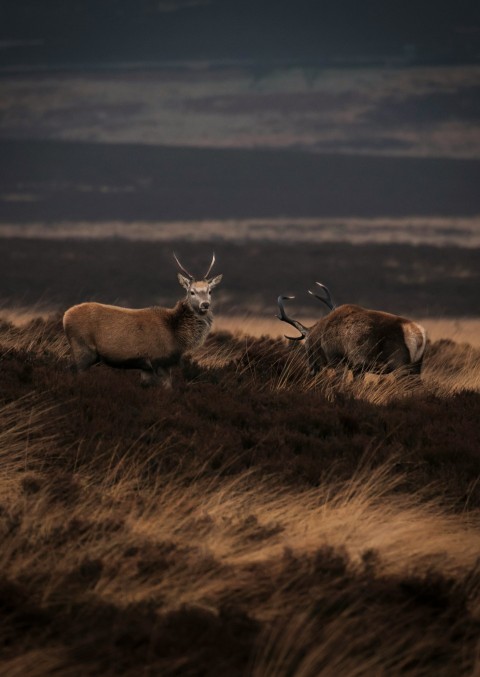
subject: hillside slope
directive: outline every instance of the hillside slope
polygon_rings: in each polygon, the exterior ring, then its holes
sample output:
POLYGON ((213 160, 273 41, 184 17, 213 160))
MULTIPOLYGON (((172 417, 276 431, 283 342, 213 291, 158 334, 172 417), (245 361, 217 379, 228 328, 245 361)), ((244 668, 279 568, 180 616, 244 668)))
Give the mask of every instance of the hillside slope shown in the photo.
POLYGON ((0 579, 0 671, 6 675, 277 675, 472 675, 478 672, 480 589, 478 554, 480 546, 480 428, 480 351, 444 340, 428 345, 423 382, 368 377, 355 384, 331 373, 312 380, 305 376, 302 354, 277 340, 216 332, 176 377, 173 392, 140 388, 137 375, 99 367, 81 375, 72 374, 59 319, 38 320, 19 328, 5 322, 0 326, 0 528, 2 536, 0 579))

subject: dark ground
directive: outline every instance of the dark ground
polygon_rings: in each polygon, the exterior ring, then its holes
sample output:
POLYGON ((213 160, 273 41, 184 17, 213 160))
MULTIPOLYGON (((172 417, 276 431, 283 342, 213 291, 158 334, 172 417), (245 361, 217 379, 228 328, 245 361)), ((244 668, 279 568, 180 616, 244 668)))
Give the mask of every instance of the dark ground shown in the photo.
POLYGON ((63 309, 74 303, 89 300, 140 307, 157 303, 171 305, 184 293, 177 281, 172 252, 176 252, 191 272, 200 276, 205 273, 214 247, 217 259, 215 270, 224 274, 224 278, 214 297, 216 312, 237 314, 252 310, 271 318, 276 312, 276 297, 282 293, 297 295, 296 308, 314 317, 320 311, 317 302, 310 300, 306 292, 318 280, 328 284, 337 303, 349 302, 419 317, 438 316, 478 316, 478 292, 480 288, 480 249, 442 248, 427 246, 326 243, 318 244, 259 242, 239 244, 223 242, 203 243, 174 242, 170 243, 133 242, 120 239, 71 241, 15 239, 0 239, 0 297, 7 305, 53 304, 63 309))
POLYGON ((78 143, 65 141, 5 140, 0 142, 0 193, 37 194, 37 200, 1 202, 0 221, 12 223, 70 220, 120 220, 124 221, 293 216, 297 217, 344 216, 468 216, 480 213, 480 160, 470 160, 342 155, 320 155, 304 152, 279 150, 207 149, 120 144, 78 143))

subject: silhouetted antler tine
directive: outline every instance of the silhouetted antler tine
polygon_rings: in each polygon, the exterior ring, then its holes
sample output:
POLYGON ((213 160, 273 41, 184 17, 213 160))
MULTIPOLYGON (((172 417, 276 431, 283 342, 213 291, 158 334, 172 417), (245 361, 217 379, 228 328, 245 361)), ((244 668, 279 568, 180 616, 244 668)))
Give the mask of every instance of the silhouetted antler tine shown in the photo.
POLYGON ((286 300, 291 300, 296 297, 290 296, 286 296, 280 295, 277 300, 278 305, 280 314, 276 316, 280 320, 292 325, 302 334, 298 337, 292 337, 284 335, 287 339, 296 341, 305 339, 307 335, 308 331, 301 323, 288 317, 285 312, 283 301, 286 300))
POLYGON ((319 282, 315 282, 319 287, 323 289, 326 294, 326 298, 315 293, 309 290, 308 293, 312 295, 326 305, 331 310, 335 310, 336 306, 327 287, 319 282))
POLYGON ((180 262, 175 253, 176 252, 173 252, 173 256, 176 262, 180 269, 190 280, 194 280, 194 276, 185 269, 180 262))
POLYGON ((328 303, 326 299, 317 294, 316 294, 310 290, 308 290, 308 293, 313 296, 320 301, 326 305, 329 309, 329 310, 333 310, 333 307, 328 303))
POLYGON ((208 276, 212 269, 215 262, 215 253, 213 253, 212 260, 210 265, 204 277, 205 281, 208 277, 208 276))

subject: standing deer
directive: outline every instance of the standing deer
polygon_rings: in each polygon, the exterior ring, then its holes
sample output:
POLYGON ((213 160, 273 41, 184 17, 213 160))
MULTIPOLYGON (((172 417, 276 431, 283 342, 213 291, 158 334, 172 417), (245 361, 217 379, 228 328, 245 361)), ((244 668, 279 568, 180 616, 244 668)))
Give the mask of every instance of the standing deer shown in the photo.
POLYGON ((182 272, 178 274, 178 281, 186 289, 186 296, 172 308, 154 307, 139 309, 131 309, 91 302, 75 305, 66 311, 63 318, 63 326, 70 345, 77 370, 83 371, 100 362, 112 367, 141 370, 141 381, 144 386, 160 382, 164 387, 171 388, 171 367, 179 363, 183 355, 203 344, 211 328, 213 317, 211 310, 211 292, 222 280, 222 275, 207 279, 215 262, 215 254, 202 280, 196 280, 181 264, 174 253, 174 259, 182 272))
POLYGON ((336 307, 326 286, 316 282, 324 291, 325 297, 309 292, 327 306, 332 311, 309 328, 286 315, 283 302, 294 297, 278 296, 278 304, 280 313, 277 317, 295 327, 301 333, 299 337, 285 337, 291 340, 305 340, 305 346, 310 372, 313 376, 322 368, 343 364, 352 371, 354 377, 365 372, 384 374, 400 369, 410 374, 420 375, 426 342, 426 333, 424 328, 416 323, 403 317, 384 312, 366 309, 357 305, 349 304, 336 307))

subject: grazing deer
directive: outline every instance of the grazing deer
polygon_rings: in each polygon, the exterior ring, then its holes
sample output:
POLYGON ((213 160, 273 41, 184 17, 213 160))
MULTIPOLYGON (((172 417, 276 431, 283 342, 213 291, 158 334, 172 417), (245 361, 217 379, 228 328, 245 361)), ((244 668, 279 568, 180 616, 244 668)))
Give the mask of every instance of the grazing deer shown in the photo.
POLYGON ((420 375, 426 342, 426 333, 424 328, 416 323, 403 317, 384 312, 366 309, 357 305, 347 304, 336 307, 328 290, 323 284, 316 282, 324 290, 326 297, 309 292, 327 306, 332 311, 309 328, 290 318, 286 315, 283 302, 294 297, 278 296, 278 303, 280 314, 276 317, 294 326, 302 335, 298 337, 285 336, 290 340, 304 340, 310 372, 313 376, 322 368, 331 366, 335 367, 341 364, 352 370, 354 376, 367 372, 385 374, 400 369, 410 374, 420 375))
POLYGON ((63 326, 72 351, 77 370, 83 371, 100 362, 116 368, 131 368, 141 370, 141 381, 144 386, 160 381, 164 387, 171 387, 171 367, 179 363, 183 355, 203 344, 211 328, 213 317, 211 310, 211 290, 219 284, 223 276, 218 275, 211 279, 207 279, 215 262, 215 254, 203 279, 198 281, 182 266, 174 253, 174 258, 182 273, 178 273, 178 281, 186 289, 186 297, 178 302, 173 308, 155 307, 140 309, 131 309, 91 302, 75 305, 66 311, 63 318, 63 326))

